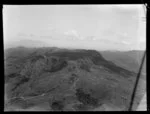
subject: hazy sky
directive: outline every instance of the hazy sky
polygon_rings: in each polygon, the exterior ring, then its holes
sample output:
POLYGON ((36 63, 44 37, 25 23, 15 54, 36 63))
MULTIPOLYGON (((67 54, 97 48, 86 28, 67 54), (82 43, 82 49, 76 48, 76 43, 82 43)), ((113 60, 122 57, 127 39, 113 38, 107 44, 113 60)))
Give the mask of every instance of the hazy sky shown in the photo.
POLYGON ((3 15, 4 45, 9 42, 9 44, 18 41, 22 41, 24 45, 28 45, 28 41, 30 40, 33 42, 41 42, 46 45, 53 46, 69 47, 78 48, 89 48, 101 50, 120 50, 141 49, 145 49, 146 41, 146 23, 144 20, 145 14, 143 5, 28 5, 24 6, 24 5, 19 6, 3 5, 3 15))

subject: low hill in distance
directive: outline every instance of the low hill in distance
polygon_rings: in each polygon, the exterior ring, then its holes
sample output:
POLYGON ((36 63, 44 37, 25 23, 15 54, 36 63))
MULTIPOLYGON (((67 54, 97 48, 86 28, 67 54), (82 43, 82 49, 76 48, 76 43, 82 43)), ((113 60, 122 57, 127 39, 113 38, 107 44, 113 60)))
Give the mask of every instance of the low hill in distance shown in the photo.
MULTIPOLYGON (((140 67, 142 58, 144 55, 144 51, 136 50, 132 51, 127 51, 123 52, 119 51, 100 51, 100 52, 106 60, 109 60, 113 62, 117 65, 122 67, 131 71, 138 72, 140 67)), ((145 75, 146 72, 146 57, 143 65, 142 71, 145 75)))

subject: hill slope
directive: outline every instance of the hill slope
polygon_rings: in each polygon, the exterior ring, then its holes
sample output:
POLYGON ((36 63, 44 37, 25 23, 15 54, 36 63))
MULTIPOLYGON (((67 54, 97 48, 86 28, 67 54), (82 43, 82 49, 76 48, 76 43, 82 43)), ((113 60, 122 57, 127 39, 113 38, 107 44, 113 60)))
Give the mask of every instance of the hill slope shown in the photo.
POLYGON ((53 48, 38 48, 34 49, 32 48, 25 49, 27 48, 14 48, 10 50, 7 50, 5 60, 5 82, 7 86, 6 92, 8 100, 7 107, 16 106, 22 109, 31 109, 29 108, 45 102, 48 102, 50 109, 48 110, 92 110, 96 108, 100 107, 104 104, 110 105, 116 107, 120 110, 125 110, 128 105, 130 96, 132 92, 133 85, 133 81, 135 80, 136 73, 127 70, 115 64, 110 61, 105 60, 103 56, 98 52, 94 50, 72 50, 53 48))
MULTIPOLYGON (((122 67, 126 69, 131 71, 138 72, 141 62, 142 58, 144 54, 144 51, 140 51, 136 50, 134 51, 129 51, 123 52, 117 51, 111 52, 113 51, 100 51, 100 52, 103 56, 104 58, 113 62, 117 65, 122 67)), ((143 70, 143 73, 146 73, 146 59, 144 62, 143 68, 142 72, 143 70)))

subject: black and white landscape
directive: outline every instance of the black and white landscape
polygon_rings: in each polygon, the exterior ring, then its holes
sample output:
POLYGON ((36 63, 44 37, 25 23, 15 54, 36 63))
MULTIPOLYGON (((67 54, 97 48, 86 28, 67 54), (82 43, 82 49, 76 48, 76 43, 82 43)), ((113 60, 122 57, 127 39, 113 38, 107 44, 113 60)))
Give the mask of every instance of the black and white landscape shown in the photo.
MULTIPOLYGON (((78 5, 67 5, 23 6, 9 6, 5 5, 3 8, 4 38, 4 55, 5 83, 4 81, 5 89, 4 98, 5 102, 4 107, 4 111, 128 111, 129 105, 131 101, 131 97, 137 76, 145 50, 146 41, 145 32, 145 22, 143 22, 144 10, 142 5, 78 5)), ((146 92, 146 58, 145 58, 140 77, 133 105, 132 110, 137 110, 141 100, 146 92)), ((146 102, 142 105, 145 106, 146 102)), ((142 109, 145 110, 146 106, 142 109)))

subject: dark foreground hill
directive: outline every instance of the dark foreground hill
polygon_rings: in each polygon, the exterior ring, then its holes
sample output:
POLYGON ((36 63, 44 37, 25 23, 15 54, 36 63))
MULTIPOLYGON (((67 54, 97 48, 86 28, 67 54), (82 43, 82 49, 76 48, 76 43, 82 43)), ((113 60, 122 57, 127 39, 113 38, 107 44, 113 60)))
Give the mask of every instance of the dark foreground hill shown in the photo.
POLYGON ((6 106, 5 106, 7 110, 12 110, 17 108, 12 109, 9 107, 16 107, 21 109, 28 110, 32 108, 42 104, 47 103, 49 108, 44 110, 91 110, 126 110, 129 103, 133 87, 133 83, 136 77, 136 73, 125 69, 117 65, 110 61, 108 61, 98 52, 94 50, 72 50, 53 48, 26 48, 23 47, 19 48, 15 48, 5 51, 5 85, 7 85, 6 92, 7 95, 6 106))

